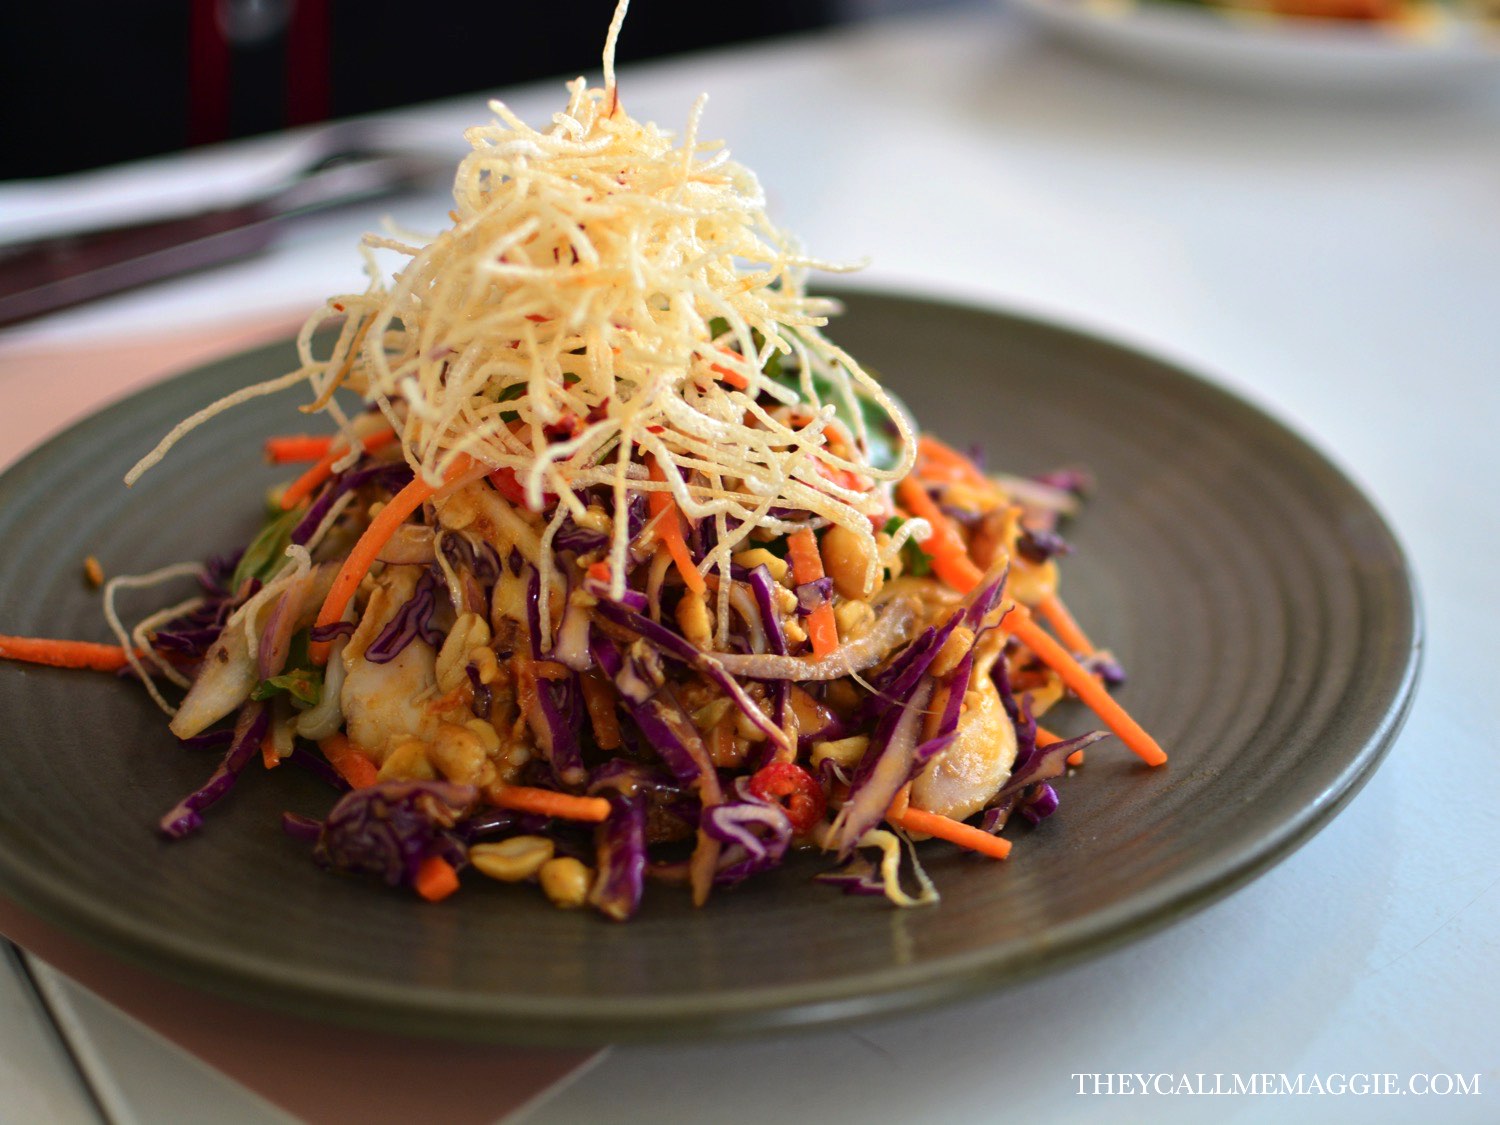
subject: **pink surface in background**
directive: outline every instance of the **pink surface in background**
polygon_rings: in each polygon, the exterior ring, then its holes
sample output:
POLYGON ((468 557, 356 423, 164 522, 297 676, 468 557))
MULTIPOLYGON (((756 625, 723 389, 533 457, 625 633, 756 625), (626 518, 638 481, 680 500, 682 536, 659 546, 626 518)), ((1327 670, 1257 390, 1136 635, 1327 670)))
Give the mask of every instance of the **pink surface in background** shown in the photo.
POLYGON ((290 313, 247 324, 206 329, 167 337, 145 335, 102 342, 95 340, 73 348, 0 346, 0 459, 0 465, 9 464, 23 453, 106 404, 182 370, 294 334, 302 319, 290 313))
MULTIPOLYGON (((595 1057, 594 1052, 460 1045, 323 1025, 206 995, 115 959, 0 898, 0 932, 156 1032, 298 1118, 315 1123, 439 1120, 455 1125, 498 1121, 595 1057), (318 1060, 317 1065, 287 1066, 287 1059, 318 1060)), ((8 465, 31 448, 109 402, 181 370, 292 334, 300 320, 290 314, 252 324, 163 338, 145 337, 68 348, 0 349, 0 465, 8 465)))
POLYGON ((257 1009, 188 988, 118 960, 75 939, 0 898, 0 933, 172 1042, 301 1120, 320 1125, 349 1122, 363 1123, 440 1121, 450 1125, 498 1122, 592 1059, 594 1052, 448 1043, 332 1026, 257 1009))

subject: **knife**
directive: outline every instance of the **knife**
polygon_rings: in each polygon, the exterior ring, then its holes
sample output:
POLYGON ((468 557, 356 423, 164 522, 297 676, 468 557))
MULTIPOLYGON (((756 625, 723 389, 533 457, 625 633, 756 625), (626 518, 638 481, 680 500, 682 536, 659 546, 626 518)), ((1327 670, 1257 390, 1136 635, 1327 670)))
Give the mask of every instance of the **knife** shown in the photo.
POLYGON ((284 223, 296 216, 419 188, 452 170, 452 162, 428 154, 348 151, 324 158, 286 186, 258 200, 181 217, 52 237, 0 248, 0 328, 143 285, 252 256, 271 247, 284 223))

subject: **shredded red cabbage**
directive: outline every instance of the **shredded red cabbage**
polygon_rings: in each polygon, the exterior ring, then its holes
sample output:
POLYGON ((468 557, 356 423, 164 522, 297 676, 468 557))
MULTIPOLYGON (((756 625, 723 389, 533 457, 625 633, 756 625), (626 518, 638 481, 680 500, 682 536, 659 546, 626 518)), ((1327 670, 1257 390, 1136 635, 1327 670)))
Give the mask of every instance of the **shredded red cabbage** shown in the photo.
POLYGON ((885 892, 884 881, 877 865, 862 855, 856 853, 837 868, 814 876, 815 881, 840 888, 847 895, 870 896, 883 896, 885 892))
POLYGON ((597 909, 613 920, 626 921, 635 914, 642 898, 647 857, 645 836, 646 800, 613 792, 608 798, 611 808, 610 817, 598 828, 596 837, 597 875, 591 899, 597 909))
MULTIPOLYGON (((558 679, 536 677, 535 695, 541 722, 532 722, 539 749, 550 765, 557 780, 566 785, 580 785, 587 777, 579 734, 584 724, 584 708, 581 689, 576 672, 569 669, 558 679)), ((540 640, 540 616, 539 612, 540 580, 537 570, 527 564, 527 616, 532 660, 545 659, 540 640)))
POLYGON ((797 585, 794 591, 797 598, 796 613, 800 616, 807 617, 830 600, 833 594, 832 580, 826 576, 815 580, 797 585))
POLYGON ((269 724, 269 712, 261 702, 250 702, 239 711, 230 746, 219 766, 204 784, 185 797, 162 817, 159 823, 160 830, 170 838, 182 838, 202 828, 201 813, 224 796, 234 785, 240 773, 259 751, 269 724))
POLYGON ((707 834, 724 845, 714 879, 716 885, 730 886, 780 863, 789 845, 793 831, 791 822, 784 810, 777 804, 749 799, 726 802, 703 810, 699 824, 707 834))
POLYGON ((673 659, 688 665, 717 684, 736 705, 767 737, 776 747, 789 748, 786 734, 746 693, 742 687, 712 656, 701 651, 684 638, 617 602, 599 601, 597 611, 607 619, 634 631, 645 641, 673 659))
POLYGON ((303 546, 319 527, 338 498, 349 491, 368 485, 374 485, 391 494, 398 492, 413 480, 413 470, 403 462, 371 462, 369 458, 364 458, 352 468, 333 478, 326 484, 290 533, 290 542, 303 546))
POLYGON ((595 631, 590 642, 591 651, 600 668, 613 680, 632 718, 649 745, 678 780, 687 783, 699 777, 709 757, 700 733, 662 673, 659 656, 641 641, 632 646, 627 657, 613 641, 595 631))
POLYGON ((1030 562, 1038 564, 1044 563, 1056 556, 1069 554, 1072 550, 1071 546, 1054 530, 1042 528, 1027 528, 1023 527, 1016 541, 1016 552, 1030 562))
POLYGON ((410 598, 397 611, 381 632, 365 650, 365 658, 372 663, 385 664, 395 659, 413 640, 420 639, 435 647, 441 646, 445 635, 433 626, 432 619, 437 606, 438 577, 435 569, 427 568, 419 579, 410 598))
POLYGON ((313 858, 329 870, 374 875, 391 886, 412 884, 423 861, 436 855, 459 869, 467 863, 463 841, 451 830, 477 805, 479 794, 475 788, 443 782, 387 781, 349 792, 337 802, 321 827, 313 858))

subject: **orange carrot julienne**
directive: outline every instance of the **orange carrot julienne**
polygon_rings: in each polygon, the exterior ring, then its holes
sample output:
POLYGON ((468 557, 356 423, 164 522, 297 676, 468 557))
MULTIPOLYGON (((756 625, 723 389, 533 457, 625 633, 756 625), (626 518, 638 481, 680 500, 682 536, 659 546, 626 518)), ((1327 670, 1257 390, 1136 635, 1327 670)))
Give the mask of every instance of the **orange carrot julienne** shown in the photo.
POLYGON ((319 742, 319 747, 328 761, 352 788, 359 789, 374 785, 378 779, 378 769, 368 754, 356 746, 342 733, 336 732, 319 742))
POLYGON ((1016 636, 1045 664, 1060 675, 1063 680, 1112 732, 1149 765, 1157 766, 1167 762, 1167 756, 1154 739, 1111 697, 1098 680, 1055 639, 1038 625, 1024 606, 1016 605, 1002 620, 1001 627, 1016 636))
MULTIPOLYGON (((419 474, 387 503, 370 523, 345 559, 327 595, 316 620, 316 627, 331 625, 341 620, 348 604, 360 582, 373 564, 381 550, 404 521, 442 486, 432 484, 419 474)), ((472 458, 461 456, 449 470, 443 483, 450 483, 467 473, 473 466, 472 458)), ((319 665, 326 663, 331 646, 329 641, 313 641, 309 649, 312 660, 319 665)))
POLYGON ((994 485, 973 463, 970 459, 934 437, 924 434, 919 437, 917 446, 919 458, 930 466, 940 467, 947 471, 944 475, 977 488, 994 489, 994 485))
MULTIPOLYGON (((706 582, 694 563, 687 546, 682 526, 683 518, 670 492, 649 492, 647 496, 648 511, 657 524, 657 534, 673 559, 688 589, 700 595, 708 589, 706 582)), ((666 475, 653 457, 647 461, 651 480, 666 483, 666 475)))
MULTIPOLYGON (((794 581, 799 585, 820 580, 826 575, 815 536, 811 530, 803 528, 788 536, 788 557, 794 581)), ((831 603, 824 601, 806 618, 805 627, 815 657, 821 659, 835 653, 839 646, 838 628, 831 603)))
POLYGON ((440 856, 433 855, 423 860, 414 876, 413 887, 420 896, 430 902, 440 901, 455 892, 459 887, 459 879, 456 871, 451 864, 440 856))
MULTIPOLYGON (((350 450, 343 442, 336 443, 330 438, 326 449, 314 464, 309 468, 283 492, 280 503, 283 510, 290 510, 308 496, 332 475, 332 466, 350 450)), ((394 442, 398 438, 393 429, 387 428, 371 434, 360 440, 365 452, 372 452, 394 442)), ((269 454, 271 444, 268 440, 267 449, 269 454)))
POLYGON ((909 806, 911 783, 907 782, 897 792, 888 809, 887 819, 898 818, 906 812, 909 806))
POLYGON ((498 785, 486 790, 486 800, 497 807, 563 819, 599 823, 607 819, 611 810, 607 799, 596 797, 581 797, 535 787, 514 785, 498 785))
POLYGON ((710 370, 718 376, 720 381, 736 389, 743 390, 748 387, 748 380, 740 373, 719 364, 710 364, 710 370))
POLYGON ((273 464, 281 464, 297 462, 316 462, 327 454, 332 447, 335 439, 332 435, 297 434, 293 435, 278 435, 267 438, 264 444, 264 451, 267 461, 273 464))
POLYGON ((1095 648, 1059 597, 1054 592, 1044 597, 1037 603, 1036 608, 1053 628, 1059 639, 1070 651, 1088 656, 1096 654, 1095 648))
POLYGON ((953 523, 938 507, 918 480, 908 475, 897 487, 898 498, 911 515, 926 520, 933 532, 919 544, 932 559, 933 569, 943 581, 960 593, 968 593, 980 584, 984 575, 969 557, 965 543, 953 523))
POLYGON ((260 748, 264 767, 269 770, 275 768, 281 764, 281 758, 277 752, 272 728, 268 727, 266 733, 263 737, 260 748))
MULTIPOLYGON (((4 635, 0 635, 0 658, 56 667, 114 672, 126 667, 129 662, 125 649, 120 646, 92 642, 4 635)), ((144 655, 137 650, 136 656, 144 655)))
MULTIPOLYGON (((719 377, 719 380, 736 389, 743 390, 749 386, 748 379, 740 372, 720 364, 710 364, 710 370, 719 377)), ((733 360, 742 359, 739 352, 721 345, 717 348, 721 353, 733 360)))
POLYGON ((944 816, 908 807, 895 815, 887 814, 888 821, 910 832, 918 832, 953 843, 995 859, 1006 859, 1012 849, 1010 841, 944 816))
POLYGON ((601 750, 613 750, 623 745, 621 729, 615 707, 615 691, 596 672, 588 672, 579 677, 582 692, 596 740, 601 750))

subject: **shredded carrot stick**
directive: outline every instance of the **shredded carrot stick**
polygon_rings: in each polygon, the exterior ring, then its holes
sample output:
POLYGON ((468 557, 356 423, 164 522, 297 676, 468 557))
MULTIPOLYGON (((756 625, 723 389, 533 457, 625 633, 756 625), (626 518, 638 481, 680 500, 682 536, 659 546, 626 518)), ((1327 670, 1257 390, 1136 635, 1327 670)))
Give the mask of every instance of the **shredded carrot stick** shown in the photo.
POLYGON ((582 692, 596 740, 601 750, 612 750, 620 748, 623 744, 621 730, 615 706, 615 691, 597 672, 589 672, 580 676, 582 692))
MULTIPOLYGON (((329 438, 329 446, 316 462, 284 491, 280 501, 283 510, 290 510, 308 496, 332 475, 332 466, 348 452, 349 447, 341 442, 335 445, 329 438)), ((398 438, 393 429, 386 428, 371 434, 362 439, 361 444, 366 452, 372 452, 394 442, 398 438)), ((269 453, 270 445, 268 441, 267 448, 269 453)))
POLYGON ((1002 628, 1016 636, 1044 663, 1060 675, 1063 680, 1112 732, 1149 765, 1157 766, 1167 762, 1167 756, 1153 738, 1112 698, 1096 678, 1085 668, 1055 639, 1038 625, 1024 606, 1016 605, 1003 619, 1002 628))
POLYGON ((374 785, 378 779, 378 770, 374 762, 366 752, 356 746, 342 733, 336 732, 319 742, 319 747, 328 761, 352 788, 359 789, 374 785))
MULTIPOLYGON (((126 667, 129 663, 125 649, 120 646, 91 642, 4 635, 0 635, 0 658, 56 667, 114 672, 126 667)), ((138 657, 144 654, 137 651, 138 657)))
POLYGON ((414 876, 413 887, 420 896, 430 902, 440 901, 455 892, 459 887, 459 880, 456 870, 448 861, 439 856, 433 855, 423 860, 414 876))
MULTIPOLYGON (((788 556, 794 581, 799 585, 817 581, 826 575, 815 536, 811 530, 804 528, 788 536, 788 556)), ((831 602, 824 601, 806 618, 805 627, 815 657, 819 659, 832 655, 839 647, 838 629, 831 602)))
MULTIPOLYGON (((340 620, 358 585, 375 561, 380 551, 404 521, 443 485, 432 485, 419 474, 389 501, 370 523, 345 559, 330 589, 316 620, 317 627, 334 624, 340 620)), ((446 475, 444 483, 450 483, 467 473, 473 466, 472 458, 463 455, 455 462, 446 475)), ((315 641, 309 646, 312 661, 320 665, 326 663, 331 646, 329 641, 315 641)))
POLYGON ((710 364, 710 370, 717 375, 720 381, 735 389, 743 390, 748 387, 748 380, 740 373, 724 366, 719 364, 710 364))
MULTIPOLYGON (((710 756, 717 765, 733 761, 734 749, 735 725, 733 717, 728 717, 716 725, 709 733, 707 740, 710 756)), ((795 754, 795 746, 791 750, 795 754)))
POLYGON ((609 802, 604 798, 575 796, 535 787, 514 785, 491 786, 486 792, 488 802, 497 807, 564 819, 598 823, 607 819, 610 812, 609 802))
MULTIPOLYGON (((647 496, 648 510, 656 523, 658 536, 672 557, 687 587, 700 595, 706 591, 707 584, 691 557, 683 531, 683 517, 669 492, 648 492, 647 496)), ((665 483, 667 478, 653 457, 647 461, 651 480, 665 483)))
POLYGON ((980 584, 985 574, 969 558, 966 545, 954 524, 938 507, 918 480, 908 475, 897 487, 898 498, 912 516, 924 519, 932 526, 932 533, 920 543, 924 551, 932 557, 933 569, 943 581, 960 593, 968 593, 980 584))
POLYGON ((1073 653, 1088 656, 1095 654, 1096 649, 1058 596, 1054 593, 1046 596, 1037 603, 1036 608, 1052 627, 1061 642, 1073 653))
POLYGON ((909 806, 911 783, 907 782, 898 790, 889 807, 887 814, 887 819, 899 818, 906 812, 909 806))
POLYGON ((332 435, 321 435, 302 434, 298 435, 278 435, 267 438, 264 444, 264 451, 267 461, 273 464, 282 464, 298 462, 316 462, 329 452, 335 440, 332 435))
POLYGON ((260 746, 263 765, 267 769, 273 769, 280 765, 281 759, 277 751, 272 728, 268 727, 260 746))
POLYGON ((894 815, 888 812, 886 819, 891 823, 909 832, 921 833, 950 842, 995 859, 1005 859, 1011 851, 1010 841, 944 816, 909 807, 894 815))
POLYGON ((942 468, 942 476, 981 489, 994 490, 995 486, 973 463, 970 459, 934 437, 924 434, 918 437, 917 450, 919 459, 923 463, 919 474, 924 476, 935 475, 927 471, 931 468, 942 468))

